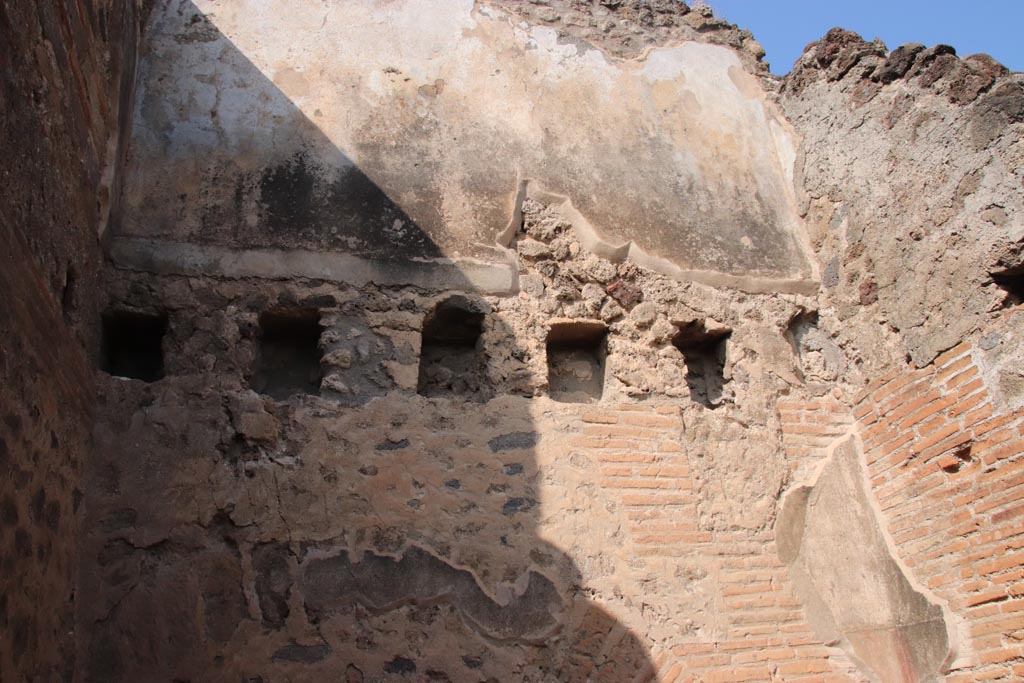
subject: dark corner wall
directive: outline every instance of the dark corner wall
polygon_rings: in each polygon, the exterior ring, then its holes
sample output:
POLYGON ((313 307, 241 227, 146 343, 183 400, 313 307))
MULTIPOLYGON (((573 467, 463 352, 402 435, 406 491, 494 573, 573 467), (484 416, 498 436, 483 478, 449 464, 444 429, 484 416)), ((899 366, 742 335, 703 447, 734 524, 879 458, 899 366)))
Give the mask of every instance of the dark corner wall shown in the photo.
POLYGON ((131 106, 137 48, 144 11, 140 0, 11 0, 0 3, 0 316, 0 681, 71 680, 76 666, 74 633, 76 541, 82 496, 80 483, 82 463, 89 442, 94 358, 98 352, 98 282, 102 264, 101 235, 112 214, 131 106))

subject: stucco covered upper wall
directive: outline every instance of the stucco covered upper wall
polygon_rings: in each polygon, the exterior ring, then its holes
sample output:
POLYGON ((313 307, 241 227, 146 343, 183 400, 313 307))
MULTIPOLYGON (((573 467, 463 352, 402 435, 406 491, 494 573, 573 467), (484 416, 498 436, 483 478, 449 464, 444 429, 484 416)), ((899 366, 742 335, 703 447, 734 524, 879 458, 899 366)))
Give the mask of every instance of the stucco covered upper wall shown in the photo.
POLYGON ((478 258, 498 263, 508 259, 500 245, 518 219, 517 204, 527 189, 567 197, 566 212, 583 231, 588 246, 613 256, 630 258, 678 277, 728 284, 805 283, 815 271, 804 251, 790 176, 795 143, 788 127, 732 49, 693 41, 656 49, 637 60, 620 60, 547 27, 532 27, 491 7, 475 7, 472 1, 383 0, 319 3, 255 0, 232 2, 171 0, 154 11, 139 93, 121 235, 234 247, 269 247, 341 252, 374 259, 478 258))

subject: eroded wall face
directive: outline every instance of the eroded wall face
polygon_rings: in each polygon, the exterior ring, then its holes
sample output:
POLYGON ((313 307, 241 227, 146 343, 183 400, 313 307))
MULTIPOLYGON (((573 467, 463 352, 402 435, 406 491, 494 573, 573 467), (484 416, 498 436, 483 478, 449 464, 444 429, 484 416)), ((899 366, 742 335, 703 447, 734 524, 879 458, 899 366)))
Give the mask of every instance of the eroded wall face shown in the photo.
POLYGON ((1022 237, 1024 84, 1020 78, 983 54, 959 58, 949 46, 906 45, 891 51, 837 28, 809 48, 783 83, 781 104, 805 140, 796 171, 811 240, 823 266, 819 319, 800 321, 793 337, 801 348, 819 348, 822 339, 805 325, 834 331, 829 338, 846 352, 845 382, 868 386, 840 403, 823 398, 779 403, 787 452, 798 462, 795 481, 808 487, 807 518, 798 523, 784 514, 779 529, 802 532, 803 550, 786 556, 808 611, 826 617, 817 632, 838 640, 881 680, 1014 680, 1020 677, 1020 508, 1021 406, 1017 345, 1021 327, 1019 280, 1022 237), (864 447, 846 481, 866 476, 869 509, 849 485, 850 522, 834 523, 845 511, 824 503, 851 455, 844 430, 858 434, 864 447), (844 562, 816 562, 811 537, 829 538, 844 562), (876 518, 891 557, 882 556, 864 531, 869 518, 876 518), (864 539, 862 556, 849 560, 846 541, 858 535, 864 539), (865 621, 888 621, 894 628, 888 635, 861 628, 865 621), (841 595, 857 593, 865 580, 879 589, 855 601, 841 595), (875 602, 884 593, 894 594, 887 618, 875 602), (935 623, 935 604, 945 608, 946 633, 935 623), (902 577, 884 568, 894 559, 900 563, 902 577), (937 646, 945 636, 950 646, 945 660, 937 646), (886 650, 893 652, 882 661, 870 661, 886 650))
POLYGON ((94 391, 91 356, 97 349, 97 297, 101 257, 97 235, 110 207, 103 199, 104 170, 117 160, 119 117, 132 109, 122 100, 131 79, 139 28, 134 3, 85 2, 7 3, 0 10, 0 146, 3 150, 0 223, 3 248, 0 258, 0 681, 71 680, 75 672, 77 535, 83 497, 82 472, 88 448, 94 391))
POLYGON ((834 359, 807 330, 792 347, 793 320, 811 327, 802 297, 744 295, 742 301, 576 253, 572 228, 552 208, 529 204, 519 246, 523 292, 505 298, 399 288, 353 288, 323 282, 207 279, 112 270, 105 288, 108 308, 166 320, 162 380, 103 378, 86 488, 92 500, 82 545, 84 680, 288 680, 316 676, 358 680, 649 680, 652 672, 668 680, 684 671, 710 679, 936 680, 966 681, 1014 666, 1017 499, 1021 412, 1012 368, 1020 316, 1007 316, 972 348, 963 344, 924 369, 895 369, 856 395, 824 380, 834 359), (449 395, 418 395, 423 329, 440 304, 468 299, 484 317, 477 347, 482 363, 460 366, 497 398, 485 401, 448 380, 449 395), (317 391, 278 398, 253 390, 269 310, 295 322, 304 340, 310 311, 318 311, 321 380, 317 391), (597 403, 553 401, 547 350, 550 332, 583 321, 608 325, 604 393, 597 403), (727 335, 720 404, 707 406, 691 393, 688 361, 677 345, 680 332, 699 328, 727 335), (798 524, 783 523, 782 493, 806 485, 824 490, 798 524), (796 529, 805 547, 799 572, 784 541, 796 529), (865 442, 828 461, 831 448, 854 432, 865 442))
POLYGON ((134 133, 126 220, 113 242, 101 306, 117 321, 145 325, 103 366, 85 488, 90 498, 81 548, 80 675, 87 681, 181 680, 722 681, 1013 680, 1020 672, 1017 535, 1021 408, 1017 317, 995 315, 1019 303, 1019 80, 982 60, 952 62, 943 50, 892 52, 836 33, 811 49, 778 98, 806 140, 790 179, 791 131, 755 79, 750 57, 706 42, 743 47, 743 35, 677 3, 582 4, 352 3, 349 16, 281 5, 171 2, 160 7, 134 133), (647 106, 623 127, 598 125, 595 141, 641 151, 589 164, 571 123, 611 83, 647 106), (972 181, 934 173, 927 182, 961 189, 945 210, 877 199, 891 186, 917 198, 900 169, 950 156, 982 173, 972 181), (370 69, 342 70, 317 43, 284 56, 281 37, 298 26, 309 35, 352 36, 347 19, 371 23, 387 35, 368 47, 370 69), (544 75, 536 120, 570 112, 540 138, 520 102, 483 97, 489 116, 457 107, 496 84, 532 83, 523 62, 544 75), (454 68, 429 43, 489 61, 495 48, 516 67, 487 78, 454 68), (950 282, 964 272, 978 288, 915 289, 927 266, 950 282), (823 269, 820 293, 802 241, 803 218, 823 269), (805 486, 804 516, 789 521, 780 501, 805 486), (645 44, 677 39, 697 41, 642 57, 645 44), (603 235, 654 245, 648 260, 603 235), (373 61, 403 31, 395 64, 373 61), (458 19, 408 27, 402 19, 453 14, 458 19), (941 121, 952 121, 958 153, 948 152, 941 121), (958 238, 982 221, 980 247, 958 238), (523 163, 516 174, 489 164, 511 158, 523 163), (856 158, 850 165, 829 165, 847 147, 856 158), (684 218, 648 226, 634 216, 684 218), (436 142, 464 130, 463 147, 436 142), (973 339, 948 354, 951 336, 973 339), (950 306, 967 314, 943 326, 950 306), (855 525, 835 513, 850 504, 855 525))
POLYGON ((949 46, 907 45, 890 51, 837 28, 807 51, 784 81, 780 103, 804 141, 796 170, 808 232, 822 266, 820 299, 858 342, 858 353, 869 380, 908 356, 920 368, 967 337, 978 334, 996 311, 1020 304, 1019 278, 1024 240, 1024 152, 1020 131, 1024 116, 1024 79, 983 54, 959 58, 949 46))
POLYGON ((863 671, 884 680, 937 680, 947 662, 950 646, 943 609, 912 585, 887 542, 879 520, 867 494, 859 444, 853 436, 839 440, 813 483, 790 491, 783 505, 777 524, 780 558, 789 565, 795 586, 815 631, 825 639, 844 643, 863 671))
POLYGON ((504 264, 503 249, 527 185, 569 199, 592 247, 637 259, 688 280, 722 279, 770 291, 764 280, 806 289, 814 274, 803 245, 789 174, 795 139, 737 52, 697 38, 684 9, 667 9, 661 14, 683 42, 626 60, 549 28, 519 21, 514 2, 507 8, 471 2, 361 2, 322 6, 277 2, 219 4, 179 0, 161 5, 151 24, 133 128, 133 153, 126 186, 123 261, 167 257, 167 243, 217 247, 330 251, 374 261, 471 257, 504 264), (656 201, 647 201, 650 187, 665 187, 656 201))
MULTIPOLYGON (((726 295, 586 255, 558 208, 528 201, 523 231, 516 236, 522 292, 506 297, 405 288, 351 287, 330 282, 193 278, 114 269, 106 282, 107 308, 168 318, 162 345, 164 377, 156 381, 104 378, 87 485, 93 497, 83 551, 92 564, 84 571, 86 680, 141 680, 161 674, 191 680, 282 680, 318 677, 372 681, 435 680, 630 681, 698 664, 693 654, 725 642, 748 657, 765 643, 751 635, 769 629, 792 670, 843 670, 845 659, 813 645, 794 597, 785 592, 753 602, 744 595, 787 579, 774 550, 769 520, 788 472, 771 404, 780 387, 799 383, 785 329, 800 307, 797 296, 753 295, 741 312, 726 295), (276 394, 258 371, 271 317, 276 340, 289 318, 299 331, 314 317, 297 311, 317 311, 320 379, 312 393, 276 394), (600 351, 602 393, 561 392, 550 383, 557 350, 600 351), (683 329, 712 336, 723 363, 699 364, 702 382, 715 373, 719 400, 711 406, 692 396, 687 357, 674 342, 683 329), (461 307, 473 333, 438 334, 431 320, 461 307), (445 343, 468 361, 434 367, 445 343), (424 361, 437 381, 420 382, 424 361), (432 355, 423 356, 425 331, 432 355)), ((704 670, 733 670, 728 657, 703 661, 704 670)), ((589 361, 559 365, 559 372, 592 372, 589 361)))

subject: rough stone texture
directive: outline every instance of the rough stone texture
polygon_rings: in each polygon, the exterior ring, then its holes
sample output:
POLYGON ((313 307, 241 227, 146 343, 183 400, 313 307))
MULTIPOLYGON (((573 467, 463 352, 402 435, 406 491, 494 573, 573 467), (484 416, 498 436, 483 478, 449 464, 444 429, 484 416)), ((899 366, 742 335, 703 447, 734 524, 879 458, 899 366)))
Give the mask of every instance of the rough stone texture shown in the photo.
POLYGON ((76 538, 83 492, 81 473, 88 448, 93 390, 90 356, 97 352, 99 271, 101 263, 98 235, 108 219, 124 147, 118 146, 131 110, 130 98, 140 13, 134 3, 62 2, 5 2, 0 9, 0 142, 4 154, 0 171, 0 234, 4 247, 0 259, 0 681, 70 680, 75 671, 76 538))
MULTIPOLYGON (((657 0, 493 2, 198 3, 154 2, 138 108, 115 106, 120 61, 35 75, 26 65, 60 45, 19 33, 5 75, 15 126, 4 131, 26 173, 5 167, 4 201, 19 224, 2 259, 3 315, 0 464, 13 474, 1 490, 0 679, 102 681, 481 681, 819 682, 1020 680, 1024 677, 1021 324, 1021 80, 988 58, 912 44, 893 51, 837 29, 812 46, 784 82, 768 77, 752 38, 701 8, 657 0), (21 133, 52 120, 22 90, 46 94, 57 73, 110 76, 87 88, 90 116, 61 118, 89 144, 21 133), (118 144, 103 175, 93 160, 114 131, 131 136, 125 212, 117 213, 118 144), (85 305, 61 323, 66 259, 77 260, 85 305), (98 357, 95 386, 83 351, 123 324, 98 357), (100 278, 95 236, 107 221, 108 266, 100 278)), ((133 15, 97 11, 91 39, 131 50, 133 15)), ((0 17, 49 20, 50 6, 15 11, 5 4, 0 17)))
POLYGON ((1024 80, 982 54, 959 60, 951 47, 908 45, 888 53, 880 43, 867 43, 855 34, 837 29, 809 48, 783 82, 780 103, 803 140, 797 164, 797 181, 811 239, 820 262, 837 265, 826 281, 839 281, 842 287, 825 289, 823 302, 859 350, 852 362, 871 377, 906 355, 922 367, 991 320, 998 311, 1019 301, 1000 286, 997 275, 1020 269, 1024 229, 1024 146, 1021 133, 1024 122, 1024 80))
POLYGON ((1024 346, 1021 342, 1021 331, 1015 318, 1011 316, 1001 319, 987 329, 986 333, 980 336, 977 343, 976 360, 995 403, 1004 411, 1018 410, 1024 406, 1024 346))
POLYGON ((677 661, 651 662, 651 650, 731 637, 712 605, 726 597, 730 580, 708 569, 717 562, 712 532, 739 528, 765 534, 787 474, 771 404, 780 391, 800 383, 786 327, 811 301, 797 295, 735 295, 604 260, 582 250, 575 229, 555 205, 525 200, 523 228, 513 240, 536 244, 518 275, 534 284, 510 298, 402 288, 345 287, 325 282, 212 279, 111 270, 106 288, 111 309, 168 312, 164 380, 153 384, 115 379, 104 381, 89 488, 96 492, 84 551, 102 571, 86 574, 94 679, 133 680, 164 670, 196 681, 235 676, 340 676, 352 665, 370 681, 431 671, 454 680, 642 680, 677 661), (318 395, 274 401, 250 390, 248 372, 256 353, 260 311, 290 307, 320 310, 323 381, 318 395), (493 399, 479 404, 477 393, 417 396, 422 330, 441 302, 457 301, 484 314, 472 382, 493 399), (555 322, 580 321, 609 332, 602 405, 624 405, 621 416, 584 413, 585 404, 549 400, 547 337, 555 322), (205 562, 236 562, 224 549, 239 549, 246 609, 213 632, 194 632, 140 657, 131 640, 117 639, 117 633, 157 634, 209 621, 202 602, 205 562), (686 357, 672 341, 690 324, 728 335, 725 345, 721 407, 711 410, 691 398, 686 357), (187 594, 191 612, 154 615, 144 596, 155 591, 187 594), (620 306, 610 292, 644 291, 644 302, 620 306), (609 539, 632 550, 608 554, 609 539), (752 432, 766 449, 742 441, 752 432))
POLYGON ((567 40, 599 48, 608 55, 623 58, 636 58, 652 48, 692 41, 726 45, 735 48, 750 72, 767 74, 768 65, 761 62, 765 51, 754 39, 751 33, 715 16, 708 6, 698 4, 691 8, 687 3, 675 0, 629 0, 605 2, 589 0, 547 0, 513 3, 485 0, 481 5, 497 7, 533 25, 550 26, 567 40))

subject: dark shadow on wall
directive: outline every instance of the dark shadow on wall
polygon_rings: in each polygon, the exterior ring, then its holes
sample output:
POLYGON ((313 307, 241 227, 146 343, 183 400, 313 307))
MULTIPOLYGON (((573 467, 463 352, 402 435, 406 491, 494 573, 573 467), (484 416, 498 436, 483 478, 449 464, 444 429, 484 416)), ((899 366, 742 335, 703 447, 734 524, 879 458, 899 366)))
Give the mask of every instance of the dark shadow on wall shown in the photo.
POLYGON ((95 237, 103 221, 103 207, 97 207, 97 188, 103 185, 116 152, 117 122, 129 97, 136 58, 140 3, 97 0, 51 0, 47 2, 3 2, 0 6, 0 189, 0 441, 0 682, 72 680, 76 669, 75 586, 83 468, 87 459, 95 391, 91 363, 99 333, 96 311, 102 256, 95 237))
MULTIPOLYGON (((561 59, 544 53, 515 37, 514 20, 477 18, 478 35, 461 43, 487 47, 463 59, 478 62, 472 75, 454 62, 438 71, 453 76, 420 83, 421 68, 403 61, 446 25, 458 41, 453 22, 460 3, 407 3, 425 14, 415 40, 402 40, 379 24, 389 12, 402 13, 402 3, 358 3, 346 16, 341 3, 305 4, 290 17, 274 20, 289 3, 211 3, 213 21, 233 21, 236 13, 253 7, 242 48, 271 41, 294 43, 288 49, 256 47, 265 78, 205 18, 186 24, 192 8, 183 0, 172 1, 173 38, 151 50, 146 66, 151 79, 140 90, 131 165, 123 203, 127 218, 122 227, 135 236, 226 246, 306 248, 374 258, 404 259, 424 250, 491 261, 504 256, 493 240, 509 227, 516 191, 528 186, 570 199, 581 223, 593 223, 593 240, 622 258, 657 255, 675 265, 641 257, 674 277, 722 283, 707 270, 754 285, 751 276, 795 280, 789 286, 806 289, 809 263, 792 231, 785 180, 770 160, 771 134, 751 120, 753 136, 735 136, 719 155, 737 177, 722 183, 680 161, 679 139, 720 140, 716 116, 695 116, 688 105, 648 108, 648 85, 620 70, 638 89, 616 86, 617 103, 609 104, 597 73, 584 66, 577 84, 544 74, 561 59), (383 50, 366 50, 365 62, 380 60, 373 69, 349 69, 329 46, 356 43, 334 27, 356 30, 368 7, 381 9, 361 35, 378 36, 383 50), (502 101, 522 103, 521 88, 538 98, 531 109, 513 104, 497 115, 502 101), (664 187, 667 175, 683 190, 651 194, 649 187, 664 187), (545 83, 538 89, 521 83, 532 72, 545 83), (303 25, 282 38, 278 24, 303 25), (735 144, 750 150, 742 159, 734 158, 735 144), (311 8, 325 8, 326 22, 311 8), (185 93, 169 104, 168 94, 185 93)), ((437 47, 429 62, 454 60, 447 44, 437 47)))
MULTIPOLYGON (((588 681, 612 683, 649 680, 652 666, 643 644, 586 594, 580 570, 565 553, 540 538, 540 435, 526 397, 512 395, 517 375, 487 353, 496 344, 511 358, 525 357, 512 329, 461 281, 449 287, 484 314, 475 348, 483 354, 484 395, 445 395, 456 383, 433 382, 425 397, 396 387, 383 369, 390 362, 419 367, 415 352, 397 346, 370 323, 385 316, 414 314, 426 322, 450 294, 365 288, 352 299, 343 287, 314 282, 183 280, 123 273, 113 275, 109 303, 113 309, 168 312, 166 377, 153 383, 109 378, 101 382, 94 450, 87 468, 88 517, 83 538, 78 629, 85 681, 348 681, 588 681), (320 396, 296 393, 280 400, 254 392, 249 375, 259 335, 245 323, 280 307, 317 311, 325 375, 320 396), (187 353, 189 334, 206 340, 200 354, 187 353)), ((441 251, 368 176, 358 169, 188 1, 167 9, 183 29, 172 37, 182 48, 216 45, 218 57, 285 126, 293 126, 320 160, 330 148, 344 174, 321 173, 301 148, 291 157, 247 160, 257 170, 233 189, 216 188, 217 169, 202 177, 204 234, 232 232, 235 247, 268 241, 278 247, 362 243, 364 252, 410 263, 441 251), (239 215, 255 205, 258 219, 252 227, 239 215)), ((148 87, 140 111, 159 107, 154 89, 148 87)))
MULTIPOLYGON (((141 226, 142 236, 244 248, 277 247, 345 252, 375 259, 400 261, 443 256, 434 241, 397 202, 343 151, 337 148, 309 118, 188 0, 166 0, 153 12, 148 28, 148 59, 143 60, 133 129, 132 156, 124 191, 124 210, 137 213, 122 222, 141 226)), ((423 215, 432 223, 443 222, 438 205, 423 215)))

